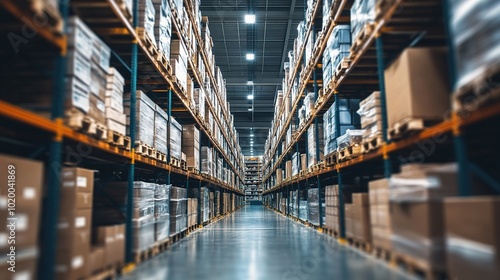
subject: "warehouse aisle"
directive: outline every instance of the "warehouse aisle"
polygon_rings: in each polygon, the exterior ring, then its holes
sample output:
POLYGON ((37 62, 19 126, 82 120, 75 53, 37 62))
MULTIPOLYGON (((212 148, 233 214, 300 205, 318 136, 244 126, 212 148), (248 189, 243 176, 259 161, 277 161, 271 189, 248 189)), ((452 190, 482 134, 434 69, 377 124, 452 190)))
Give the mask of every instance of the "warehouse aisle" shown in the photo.
POLYGON ((283 280, 330 279, 344 280, 349 279, 412 279, 401 272, 388 268, 384 263, 355 251, 345 246, 338 245, 334 239, 295 222, 259 205, 248 205, 232 215, 193 234, 177 243, 164 253, 141 265, 131 274, 123 279, 167 279, 171 280, 202 279, 227 280, 283 280))

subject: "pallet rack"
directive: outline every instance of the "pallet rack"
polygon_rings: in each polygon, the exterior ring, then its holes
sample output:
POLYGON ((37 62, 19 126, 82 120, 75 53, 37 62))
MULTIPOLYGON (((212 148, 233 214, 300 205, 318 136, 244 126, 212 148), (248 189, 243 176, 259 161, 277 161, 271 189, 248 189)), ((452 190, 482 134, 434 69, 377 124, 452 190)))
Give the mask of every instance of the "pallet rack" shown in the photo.
POLYGON ((245 157, 245 167, 246 165, 245 174, 245 186, 246 184, 245 193, 247 200, 253 200, 257 196, 259 201, 261 200, 262 190, 263 192, 262 185, 262 161, 260 157, 245 157))
MULTIPOLYGON (((44 202, 41 232, 44 241, 41 250, 43 258, 40 257, 39 274, 42 279, 52 279, 55 259, 57 221, 59 210, 59 175, 61 167, 68 163, 98 170, 111 180, 119 179, 129 181, 127 208, 126 239, 126 263, 133 265, 132 244, 132 229, 133 181, 142 178, 190 188, 206 186, 210 189, 243 196, 244 174, 243 156, 230 122, 228 112, 210 67, 206 69, 216 89, 215 95, 222 109, 222 120, 215 112, 215 107, 207 96, 206 100, 224 139, 221 143, 194 110, 185 93, 177 84, 168 61, 160 61, 153 54, 138 29, 138 1, 134 0, 132 18, 127 17, 117 0, 92 0, 60 1, 61 24, 65 23, 70 13, 76 13, 112 50, 112 59, 111 64, 127 77, 126 89, 131 93, 130 134, 131 144, 135 139, 135 93, 137 89, 143 89, 154 93, 153 100, 167 111, 169 118, 174 115, 182 123, 195 123, 202 133, 201 143, 214 148, 223 159, 223 167, 228 168, 235 173, 235 185, 231 185, 217 178, 200 174, 196 170, 188 171, 153 158, 146 157, 136 153, 133 146, 127 150, 75 131, 63 124, 63 107, 65 91, 64 78, 66 71, 66 41, 65 30, 60 33, 54 31, 50 25, 41 25, 34 21, 33 13, 14 0, 1 1, 0 10, 16 31, 28 26, 38 34, 41 39, 37 38, 28 43, 45 55, 53 58, 53 70, 52 81, 53 89, 50 119, 31 112, 11 103, 0 101, 0 115, 3 130, 2 136, 13 138, 15 144, 6 151, 11 154, 43 159, 47 167, 47 195, 44 202), (20 148, 14 147, 19 144, 20 148)), ((195 78, 195 83, 200 87, 204 86, 192 57, 189 56, 189 74, 195 78)), ((172 33, 186 44, 188 39, 182 36, 177 15, 172 13, 173 28, 172 33)), ((195 27, 197 45, 205 63, 209 65, 203 42, 198 31, 195 27)), ((184 1, 192 27, 196 26, 195 17, 188 1, 184 1)), ((167 162, 170 162, 170 144, 168 148, 167 162)), ((202 224, 199 216, 198 224, 202 224)))
MULTIPOLYGON (((342 189, 346 180, 351 180, 356 176, 366 176, 370 178, 383 177, 387 178, 405 162, 411 162, 416 155, 429 162, 436 161, 443 157, 449 160, 455 159, 459 167, 459 180, 458 193, 462 196, 472 195, 474 188, 471 179, 473 175, 488 185, 494 193, 500 193, 500 179, 488 163, 492 164, 499 153, 497 146, 492 141, 486 140, 488 133, 495 139, 499 139, 493 124, 500 119, 500 105, 496 102, 480 109, 464 113, 450 112, 448 118, 441 122, 426 128, 408 137, 391 141, 388 137, 384 74, 385 66, 395 58, 407 47, 420 46, 448 46, 449 52, 450 85, 456 85, 455 63, 452 46, 450 42, 448 9, 446 1, 435 0, 429 1, 409 1, 405 0, 377 1, 378 5, 377 17, 371 28, 357 44, 356 51, 351 50, 348 67, 339 72, 338 77, 333 76, 329 84, 323 84, 319 77, 321 66, 319 62, 334 27, 341 24, 350 24, 350 10, 354 0, 333 1, 330 8, 328 22, 314 42, 313 56, 307 66, 304 62, 302 47, 291 75, 285 83, 289 85, 299 76, 297 99, 292 101, 291 110, 280 132, 277 126, 272 129, 264 153, 272 156, 263 163, 263 183, 265 187, 263 194, 266 206, 271 207, 270 201, 281 193, 286 197, 290 190, 300 190, 314 185, 320 189, 326 185, 339 184, 339 209, 340 231, 333 234, 342 242, 346 241, 344 203, 342 199, 342 189), (325 154, 325 161, 321 161, 318 154, 317 165, 296 177, 289 178, 278 184, 276 182, 276 169, 283 168, 283 164, 293 152, 307 151, 307 142, 303 137, 310 126, 318 127, 318 120, 331 105, 340 98, 363 98, 374 91, 380 91, 383 142, 379 147, 367 153, 340 163, 325 154), (297 112, 306 88, 312 89, 315 94, 315 105, 310 117, 292 134, 292 140, 282 149, 282 143, 287 129, 297 112), (422 147, 427 144, 432 145, 432 152, 428 153, 422 147), (484 145, 488 145, 493 152, 487 153, 484 145), (275 136, 274 147, 271 140, 275 136), (302 73, 297 72, 302 67, 302 73)), ((275 125, 284 113, 284 105, 275 116, 275 125)), ((313 27, 315 20, 308 19, 307 36, 313 27)), ((340 135, 340 129, 337 118, 336 136, 340 135)), ((284 94, 284 98, 290 95, 290 86, 284 94)), ((318 228, 322 230, 323 226, 321 219, 318 228)), ((339 109, 337 105, 335 110, 338 117, 339 109)), ((316 148, 320 141, 316 136, 316 148)), ((318 17, 315 12, 312 19, 318 17)), ((497 86, 494 91, 499 91, 497 86)))

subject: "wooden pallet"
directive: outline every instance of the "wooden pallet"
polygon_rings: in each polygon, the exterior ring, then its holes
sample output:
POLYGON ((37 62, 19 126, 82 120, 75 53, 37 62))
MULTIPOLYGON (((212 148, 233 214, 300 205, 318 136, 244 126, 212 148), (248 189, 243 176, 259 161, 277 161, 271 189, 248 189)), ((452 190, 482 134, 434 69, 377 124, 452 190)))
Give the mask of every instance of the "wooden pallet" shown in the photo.
POLYGON ((334 76, 337 79, 346 72, 347 69, 349 68, 351 61, 349 58, 343 58, 339 64, 337 65, 334 76))
POLYGON ((383 248, 377 247, 379 246, 373 246, 372 251, 372 255, 380 259, 387 261, 391 261, 392 259, 392 252, 383 248))
POLYGON ((359 250, 369 253, 373 252, 372 251, 372 245, 370 242, 362 241, 352 237, 348 237, 347 240, 349 245, 359 250))
POLYGON ((198 229, 198 225, 196 224, 194 225, 193 225, 189 227, 188 226, 187 233, 188 234, 190 234, 198 229))
POLYGON ((108 130, 107 137, 107 142, 114 145, 126 150, 130 150, 131 148, 131 138, 120 133, 110 130, 108 130))
POLYGON ((370 139, 364 140, 362 144, 362 153, 365 154, 370 152, 376 150, 384 144, 383 136, 379 135, 370 139))
POLYGON ((356 144, 355 144, 339 150, 338 155, 338 160, 339 162, 343 162, 354 158, 360 156, 362 153, 362 145, 356 144))
POLYGON ((427 280, 441 280, 446 279, 445 272, 437 268, 432 266, 432 264, 419 260, 407 255, 399 253, 393 252, 391 259, 391 263, 396 265, 403 266, 407 271, 411 273, 422 277, 427 280))
POLYGON ((185 160, 181 160, 181 169, 187 171, 188 170, 187 167, 187 162, 185 160))
POLYGON ((336 164, 337 164, 338 160, 338 153, 339 152, 335 151, 329 154, 330 155, 325 156, 325 161, 324 161, 326 166, 332 166, 336 164))
POLYGON ((466 116, 470 113, 494 102, 498 102, 500 99, 500 65, 496 64, 487 68, 471 82, 455 91, 453 95, 453 110, 457 112, 461 115, 466 116))
POLYGON ((157 58, 159 56, 159 52, 155 43, 150 37, 144 28, 140 27, 138 28, 137 29, 137 34, 139 38, 139 39, 143 44, 148 52, 153 58, 157 58))
POLYGON ((300 178, 301 177, 306 176, 307 172, 307 170, 300 170, 299 173, 300 178))
POLYGON ((200 173, 199 169, 192 167, 188 167, 187 170, 191 173, 196 174, 200 174, 200 173))
POLYGON ((156 58, 156 60, 159 64, 169 76, 172 75, 172 70, 169 59, 166 57, 164 53, 160 52, 158 52, 158 54, 156 58))
POLYGON ((332 237, 337 238, 339 237, 339 235, 338 231, 336 231, 332 229, 327 228, 323 228, 323 232, 328 235, 332 237))
MULTIPOLYGON (((28 1, 14 1, 16 2, 29 2, 30 8, 33 12, 33 19, 35 23, 40 22, 40 24, 47 25, 51 31, 57 34, 62 34, 63 32, 64 23, 57 4, 55 5, 51 5, 47 3, 49 1, 39 0, 32 0, 28 1)), ((20 6, 23 3, 19 3, 20 6)))
POLYGON ((181 162, 178 158, 171 156, 170 159, 170 165, 176 167, 181 168, 181 162))
POLYGON ((166 154, 162 153, 155 149, 154 151, 155 153, 155 158, 159 161, 163 162, 167 162, 167 158, 166 154))
POLYGON ((66 125, 75 130, 76 130, 100 140, 107 140, 108 135, 107 132, 107 127, 104 125, 95 121, 93 118, 80 112, 70 111, 65 112, 65 121, 66 125))
POLYGON ((127 19, 131 24, 132 22, 132 11, 130 10, 129 9, 125 3, 125 0, 110 0, 116 2, 118 6, 123 14, 127 19))
POLYGON ((135 146, 135 153, 148 157, 155 158, 156 154, 156 150, 150 146, 140 141, 136 141, 135 146))
POLYGON ((154 246, 155 255, 160 253, 163 252, 168 249, 171 244, 171 242, 170 238, 168 238, 166 239, 161 241, 157 241, 154 246))
POLYGON ((155 253, 154 246, 151 247, 145 250, 138 252, 134 252, 133 254, 133 258, 136 264, 139 264, 149 259, 150 259, 156 255, 155 253))
POLYGON ((366 23, 360 31, 357 36, 355 40, 353 40, 350 50, 350 56, 353 57, 355 56, 367 38, 372 32, 374 29, 374 23, 366 23))
POLYGON ((84 279, 87 280, 96 280, 115 279, 117 276, 117 268, 113 266, 109 266, 111 267, 103 268, 97 271, 90 276, 84 279))
POLYGON ((428 120, 420 118, 413 118, 409 117, 411 118, 406 118, 396 123, 389 131, 389 139, 394 140, 403 138, 419 132, 426 128, 436 124, 442 120, 428 120))

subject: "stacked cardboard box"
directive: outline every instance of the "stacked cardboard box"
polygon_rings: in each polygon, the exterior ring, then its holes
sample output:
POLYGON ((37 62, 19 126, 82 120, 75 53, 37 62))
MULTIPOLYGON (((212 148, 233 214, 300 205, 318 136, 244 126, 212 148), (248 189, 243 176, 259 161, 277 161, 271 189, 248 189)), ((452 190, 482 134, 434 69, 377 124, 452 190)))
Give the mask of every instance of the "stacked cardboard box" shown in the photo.
POLYGON ((500 219, 500 198, 483 196, 477 197, 448 198, 444 200, 444 217, 446 237, 446 255, 448 276, 452 279, 499 279, 500 275, 500 246, 498 238, 500 235, 499 223, 500 219))
POLYGON ((155 7, 152 0, 138 0, 138 27, 143 28, 146 34, 151 40, 156 48, 157 44, 155 37, 155 24, 156 14, 155 7))
MULTIPOLYGON (((368 194, 366 193, 353 193, 352 196, 352 204, 348 204, 351 208, 349 219, 351 220, 352 226, 351 230, 352 230, 350 238, 351 237, 361 242, 371 243, 371 233, 369 205, 368 194)), ((346 219, 348 218, 347 211, 346 212, 346 219)))
POLYGON ((172 236, 179 233, 183 231, 187 228, 187 190, 183 188, 175 187, 171 187, 170 196, 170 235, 172 236))
POLYGON ((283 170, 281 168, 277 168, 279 169, 276 169, 276 184, 280 184, 283 180, 283 170))
POLYGON ((325 200, 326 205, 325 218, 325 227, 336 232, 339 232, 339 228, 338 207, 338 185, 330 185, 325 187, 325 200))
POLYGON ((186 154, 187 167, 192 167, 198 169, 200 168, 200 151, 199 153, 200 145, 200 133, 198 129, 197 129, 195 125, 183 125, 182 144, 182 152, 186 154))
POLYGON ((156 105, 155 107, 154 124, 154 148, 158 151, 166 155, 168 151, 167 142, 167 133, 168 115, 160 106, 156 105))
POLYGON ((361 130, 352 129, 348 129, 344 135, 338 137, 337 140, 337 147, 338 151, 347 147, 352 146, 353 148, 353 153, 361 153, 361 144, 363 136, 363 131, 361 130))
POLYGON ((390 180, 391 221, 393 230, 392 239, 393 250, 400 254, 406 255, 424 264, 432 270, 445 271, 445 248, 443 210, 443 198, 457 195, 457 164, 408 164, 401 167, 401 173, 393 175, 390 180))
MULTIPOLYGON (((155 228, 156 224, 155 213, 155 194, 156 184, 135 181, 133 186, 134 196, 134 203, 132 223, 133 225, 133 238, 134 242, 133 247, 133 252, 140 252, 150 248, 155 244, 155 228)), ((127 186, 125 182, 124 186, 127 186)))
POLYGON ((198 199, 196 198, 188 198, 187 205, 187 226, 190 227, 194 226, 197 224, 198 212, 198 199))
POLYGON ((286 166, 285 173, 285 178, 291 178, 292 176, 292 162, 293 161, 290 160, 286 161, 285 168, 286 166))
POLYGON ((215 193, 214 206, 215 212, 215 216, 217 217, 221 215, 221 205, 222 197, 221 199, 220 191, 216 191, 215 193))
POLYGON ((318 163, 324 159, 324 145, 323 128, 323 124, 319 123, 317 126, 317 132, 316 129, 316 125, 312 125, 308 128, 307 133, 307 144, 308 168, 318 163))
POLYGON ((155 216, 155 242, 168 240, 170 232, 170 208, 169 210, 170 191, 171 185, 156 185, 155 188, 155 203, 154 201, 155 208, 154 212, 155 216))
POLYGON ((204 119, 205 115, 205 92, 203 88, 195 88, 194 91, 194 102, 195 110, 199 115, 202 118, 200 119, 204 119))
POLYGON ((209 218, 212 219, 215 217, 215 193, 212 191, 210 191, 209 194, 209 218))
POLYGON ((2 256, 0 259, 0 279, 16 280, 18 275, 24 275, 28 279, 36 279, 37 271, 38 249, 39 217, 41 204, 44 167, 42 162, 0 154, 0 167, 2 171, 0 174, 0 200, 6 203, 0 203, 0 217, 1 221, 0 234, 2 241, 0 244, 0 252, 2 256), (8 215, 10 208, 9 194, 14 192, 16 194, 15 203, 15 229, 11 225, 12 221, 8 215), (12 266, 9 262, 13 255, 15 258, 15 274, 8 270, 12 266), (12 240, 11 236, 15 236, 15 252, 10 251, 10 247, 14 244, 9 244, 8 240, 12 240))
POLYGON ((333 77, 338 66, 344 58, 349 57, 350 53, 351 41, 351 35, 349 29, 349 25, 339 25, 335 26, 331 36, 329 37, 326 48, 323 54, 323 77, 325 85, 329 84, 333 77))
POLYGON ((171 117, 169 126, 170 128, 170 156, 173 157, 177 158, 179 161, 182 157, 182 126, 176 121, 174 117, 171 117))
POLYGON ((94 171, 81 168, 63 168, 61 172, 61 201, 58 225, 56 263, 55 267, 56 279, 79 279, 87 276, 91 241, 91 232, 92 224, 91 220, 94 183, 94 171))
POLYGON ((448 85, 446 52, 446 48, 407 48, 384 72, 386 84, 387 111, 388 125, 391 129, 396 123, 410 119, 437 120, 442 120, 450 108, 449 89, 448 85), (419 77, 417 80, 412 77, 419 77), (433 102, 427 102, 432 99, 433 102))
POLYGON ((211 148, 204 146, 202 147, 201 148, 201 172, 205 174, 212 175, 213 173, 213 169, 214 169, 212 165, 213 165, 212 156, 212 148, 211 148))
POLYGON ((94 244, 90 250, 89 259, 89 269, 88 267, 89 274, 95 273, 104 268, 115 267, 119 267, 123 265, 125 253, 125 226, 123 223, 118 225, 114 225, 100 226, 95 228, 93 234, 94 244))
POLYGON ((187 91, 187 84, 188 76, 187 72, 188 62, 188 55, 187 50, 184 44, 181 40, 175 39, 171 41, 171 49, 170 62, 172 67, 173 73, 178 80, 182 89, 187 91))
POLYGON ((351 28, 352 38, 356 39, 363 28, 366 24, 370 24, 374 22, 376 16, 376 12, 375 8, 376 0, 355 0, 351 8, 351 28))
POLYGON ((155 20, 154 33, 154 37, 157 41, 158 51, 163 54, 166 58, 170 58, 170 46, 172 27, 172 17, 170 5, 170 1, 166 0, 153 0, 153 4, 155 11, 155 20))
POLYGON ((110 65, 110 60, 111 52, 109 47, 100 39, 94 34, 92 41, 91 70, 91 78, 90 91, 91 93, 89 98, 90 104, 88 115, 94 119, 97 123, 105 125, 106 121, 105 102, 107 87, 107 78, 110 65))
MULTIPOLYGON (((142 142, 144 144, 154 147, 155 118, 156 104, 145 94, 141 91, 136 91, 136 118, 135 137, 136 141, 142 142)), ((127 92, 124 97, 124 105, 125 113, 127 116, 127 135, 130 135, 130 110, 131 94, 127 92)))
POLYGON ((370 215, 373 245, 378 248, 388 251, 392 251, 391 239, 392 229, 390 215, 389 192, 389 179, 380 179, 369 182, 369 193, 370 215))
POLYGON ((126 132, 126 115, 124 114, 123 103, 123 93, 125 82, 123 76, 114 68, 110 68, 108 72, 107 79, 107 84, 105 96, 105 102, 106 122, 107 128, 111 130, 119 133, 125 136, 126 132))
POLYGON ((360 106, 357 112, 360 116, 361 120, 361 127, 363 131, 363 140, 370 140, 378 137, 382 137, 382 113, 380 105, 380 92, 377 91, 372 93, 369 97, 360 102, 360 106))
POLYGON ((324 131, 325 153, 326 155, 330 154, 338 149, 337 138, 341 136, 346 134, 347 130, 351 129, 351 130, 359 128, 360 124, 360 119, 356 112, 359 108, 359 99, 339 99, 338 102, 338 115, 337 117, 335 107, 337 106, 337 103, 333 103, 332 105, 324 115, 323 120, 324 131), (340 124, 340 132, 338 136, 335 130, 337 118, 340 124))

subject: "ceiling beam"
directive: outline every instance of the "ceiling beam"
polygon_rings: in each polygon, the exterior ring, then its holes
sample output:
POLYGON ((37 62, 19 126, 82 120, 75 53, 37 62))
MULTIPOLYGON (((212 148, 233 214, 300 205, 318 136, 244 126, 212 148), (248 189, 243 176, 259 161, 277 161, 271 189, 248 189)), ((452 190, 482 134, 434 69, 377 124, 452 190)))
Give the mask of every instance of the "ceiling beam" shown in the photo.
POLYGON ((288 42, 290 34, 291 27, 292 21, 292 17, 294 10, 296 2, 296 0, 292 0, 292 2, 290 8, 290 12, 289 12, 287 28, 285 39, 283 45, 283 49, 280 66, 280 70, 279 75, 281 75, 283 70, 283 66, 285 58, 285 55, 287 51, 288 46, 288 42))

